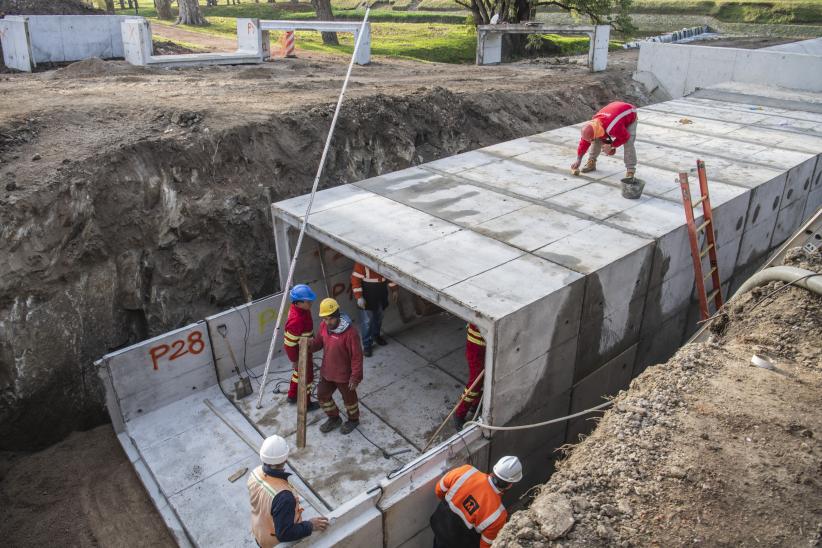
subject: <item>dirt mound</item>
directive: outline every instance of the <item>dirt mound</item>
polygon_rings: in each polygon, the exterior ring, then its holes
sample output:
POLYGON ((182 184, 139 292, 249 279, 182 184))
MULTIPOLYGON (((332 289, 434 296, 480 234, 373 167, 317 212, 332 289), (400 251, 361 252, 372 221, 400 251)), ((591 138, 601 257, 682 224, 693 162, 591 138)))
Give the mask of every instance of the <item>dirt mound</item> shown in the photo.
MULTIPOLYGON (((652 367, 632 382, 629 391, 621 393, 591 436, 575 447, 527 510, 515 513, 494 546, 681 546, 699 543, 709 546, 818 546, 822 529, 822 412, 819 407, 822 376, 822 296, 775 281, 737 299, 708 342, 687 344, 666 364, 652 367), (776 368, 771 370, 751 366, 753 353, 765 353, 775 358, 776 368)), ((821 271, 819 253, 809 256, 800 250, 792 250, 790 262, 821 271)))
POLYGON ((64 441, 41 452, 29 455, 0 453, 0 505, 3 509, 3 518, 0 522, 0 536, 5 546, 46 546, 54 544, 54 539, 59 537, 61 545, 85 547, 104 546, 146 546, 171 547, 175 545, 164 523, 153 507, 133 468, 123 452, 110 426, 103 426, 87 432, 73 434, 64 441))
POLYGON ((92 7, 85 3, 79 0, 0 0, 0 16, 5 15, 44 15, 103 14, 104 12, 92 7))
POLYGON ((144 67, 139 67, 131 65, 123 61, 108 61, 97 58, 89 58, 69 64, 48 74, 48 78, 59 80, 71 80, 79 78, 91 78, 107 76, 150 74, 151 70, 144 67))

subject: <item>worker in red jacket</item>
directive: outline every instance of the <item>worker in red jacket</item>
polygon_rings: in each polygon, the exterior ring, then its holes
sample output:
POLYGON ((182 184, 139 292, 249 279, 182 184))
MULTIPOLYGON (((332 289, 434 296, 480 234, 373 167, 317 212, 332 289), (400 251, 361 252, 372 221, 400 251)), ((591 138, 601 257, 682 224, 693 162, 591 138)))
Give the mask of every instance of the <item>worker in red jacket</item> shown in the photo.
POLYGON ((461 430, 466 420, 467 414, 478 406, 482 393, 482 385, 481 381, 472 391, 471 386, 484 368, 485 361, 486 343, 477 326, 469 323, 467 326, 467 336, 465 354, 469 369, 469 377, 465 388, 463 397, 454 415, 454 424, 457 431, 461 430))
POLYGON ((353 431, 359 424, 358 398, 356 390, 363 378, 363 355, 358 332, 347 315, 341 314, 338 302, 331 298, 325 298, 320 305, 319 315, 322 320, 322 325, 317 336, 313 341, 310 348, 312 352, 322 349, 323 353, 317 397, 328 418, 320 427, 321 433, 327 433, 341 425, 341 433, 347 434, 353 431), (339 409, 333 399, 333 393, 338 390, 341 394, 346 408, 347 420, 343 425, 339 409))
MULTIPOLYGON (((296 404, 299 378, 298 370, 299 350, 299 338, 304 337, 313 337, 313 321, 311 313, 311 306, 316 296, 309 286, 304 284, 297 284, 290 292, 291 304, 284 332, 284 349, 292 365, 293 370, 287 397, 289 403, 296 404)), ((314 410, 320 407, 316 402, 311 402, 310 397, 314 374, 312 356, 309 352, 306 371, 307 377, 308 410, 314 410)))
POLYGON ((618 147, 624 146, 624 161, 626 168, 626 178, 633 178, 635 174, 637 161, 635 145, 637 122, 636 106, 623 102, 611 102, 593 116, 592 120, 582 126, 576 161, 572 164, 571 168, 576 174, 578 170, 585 173, 596 170, 596 161, 601 152, 612 156, 618 147), (581 160, 590 147, 589 158, 585 165, 580 169, 581 160))

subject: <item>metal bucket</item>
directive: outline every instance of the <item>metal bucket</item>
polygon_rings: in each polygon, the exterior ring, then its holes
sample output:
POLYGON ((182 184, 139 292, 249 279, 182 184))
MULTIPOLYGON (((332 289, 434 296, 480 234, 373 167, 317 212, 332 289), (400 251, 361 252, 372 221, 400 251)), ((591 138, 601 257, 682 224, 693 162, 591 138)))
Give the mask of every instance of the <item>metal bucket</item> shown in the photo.
POLYGON ((621 179, 622 192, 622 196, 627 199, 638 199, 641 195, 645 184, 642 180, 632 177, 621 179))

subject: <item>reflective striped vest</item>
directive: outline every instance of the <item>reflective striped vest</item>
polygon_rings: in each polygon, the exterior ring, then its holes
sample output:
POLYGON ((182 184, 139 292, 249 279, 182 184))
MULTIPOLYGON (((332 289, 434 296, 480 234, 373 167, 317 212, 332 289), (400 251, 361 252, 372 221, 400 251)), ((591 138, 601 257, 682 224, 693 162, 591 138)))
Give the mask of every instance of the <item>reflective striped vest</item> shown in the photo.
POLYGON ((476 531, 480 536, 480 547, 485 548, 489 547, 506 522, 508 517, 507 512, 501 500, 501 493, 493 483, 490 475, 482 472, 470 465, 464 465, 448 472, 437 484, 435 490, 437 497, 443 500, 453 512, 457 515, 468 530, 476 531))
POLYGON ((295 523, 301 523, 303 509, 300 504, 299 496, 295 493, 290 485, 286 480, 269 476, 263 472, 262 466, 259 466, 248 475, 247 486, 249 492, 251 508, 251 524, 253 534, 259 546, 263 548, 270 548, 279 544, 272 515, 272 503, 277 494, 284 490, 291 491, 296 500, 295 523))
POLYGON ((350 282, 355 299, 362 297, 362 283, 383 283, 388 282, 388 287, 396 287, 395 283, 388 280, 378 273, 359 263, 355 263, 350 282))
MULTIPOLYGON (((299 338, 302 336, 309 337, 313 337, 313 321, 310 310, 304 310, 292 304, 290 308, 284 331, 284 348, 289 360, 293 363, 297 363, 299 359, 299 338)), ((311 362, 311 355, 309 354, 309 365, 311 362)))
POLYGON ((476 325, 469 323, 467 326, 467 341, 478 346, 486 347, 486 342, 476 325))

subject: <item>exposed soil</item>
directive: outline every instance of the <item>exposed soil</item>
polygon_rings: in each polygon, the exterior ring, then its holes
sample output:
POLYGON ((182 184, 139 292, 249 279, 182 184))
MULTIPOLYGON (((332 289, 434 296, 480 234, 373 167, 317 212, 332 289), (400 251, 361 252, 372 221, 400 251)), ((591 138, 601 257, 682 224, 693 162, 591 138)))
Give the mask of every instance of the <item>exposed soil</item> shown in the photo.
POLYGON ((4 15, 53 15, 76 14, 102 14, 103 12, 90 6, 86 3, 79 0, 0 0, 0 18, 4 15))
MULTIPOLYGON (((573 448, 527 510, 515 513, 494 546, 682 546, 696 544, 710 546, 822 546, 822 413, 819 406, 822 393, 822 296, 774 281, 731 303, 729 312, 713 323, 709 342, 687 344, 668 363, 650 368, 632 382, 629 391, 621 392, 592 435, 573 448), (750 365, 753 353, 767 353, 777 366, 773 371, 750 365)), ((810 256, 797 247, 785 262, 822 273, 820 252, 810 256)))
POLYGON ((123 452, 110 426, 104 425, 86 432, 73 434, 65 440, 41 452, 30 455, 0 453, 0 502, 3 518, 0 522, 0 536, 7 547, 40 546, 60 545, 81 547, 120 546, 170 547, 176 545, 123 452))

